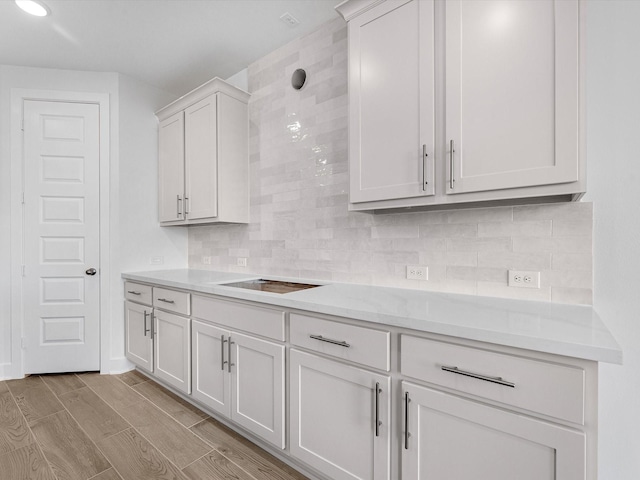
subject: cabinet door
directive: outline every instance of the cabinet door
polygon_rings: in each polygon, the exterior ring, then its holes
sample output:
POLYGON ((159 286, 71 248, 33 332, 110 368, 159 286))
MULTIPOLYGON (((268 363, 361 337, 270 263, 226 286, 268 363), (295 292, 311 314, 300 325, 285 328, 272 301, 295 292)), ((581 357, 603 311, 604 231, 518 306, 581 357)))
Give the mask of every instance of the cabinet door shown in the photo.
POLYGON ((184 220, 184 112, 179 112, 159 123, 159 172, 159 221, 164 222, 184 220))
POLYGON ((212 325, 192 320, 192 361, 193 375, 192 396, 212 409, 228 417, 230 416, 230 383, 228 355, 228 346, 229 332, 212 325))
POLYGON ((431 389, 403 382, 403 391, 405 395, 405 435, 407 422, 409 436, 403 439, 402 462, 402 479, 407 480, 467 480, 473 478, 499 480, 586 480, 586 439, 583 433, 431 389))
POLYGON ((284 398, 284 364, 285 346, 233 332, 230 339, 232 350, 231 362, 232 408, 231 419, 253 433, 279 448, 285 448, 284 420, 285 407, 284 398))
POLYGON ((191 362, 190 347, 191 343, 190 326, 190 319, 155 309, 154 313, 155 365, 155 375, 169 384, 186 393, 191 393, 191 362))
POLYGON ((488 0, 484 1, 448 0, 446 4, 446 124, 447 194, 573 182, 578 180, 578 0, 488 0))
POLYGON ((153 308, 127 301, 125 304, 125 337, 126 357, 135 364, 141 368, 149 372, 153 372, 153 355, 152 316, 153 308))
POLYGON ((349 21, 349 88, 350 108, 349 133, 350 199, 351 203, 434 195, 434 4, 433 0, 393 0, 384 3, 349 21))
POLYGON ((389 377, 291 349, 290 370, 290 422, 291 454, 335 480, 373 479, 377 480, 390 479, 390 381, 389 377), (376 417, 379 422, 376 430, 376 417))
POLYGON ((218 185, 217 180, 217 136, 216 95, 214 94, 196 103, 185 110, 185 173, 186 177, 185 196, 185 210, 186 218, 193 220, 213 217, 217 216, 218 185))

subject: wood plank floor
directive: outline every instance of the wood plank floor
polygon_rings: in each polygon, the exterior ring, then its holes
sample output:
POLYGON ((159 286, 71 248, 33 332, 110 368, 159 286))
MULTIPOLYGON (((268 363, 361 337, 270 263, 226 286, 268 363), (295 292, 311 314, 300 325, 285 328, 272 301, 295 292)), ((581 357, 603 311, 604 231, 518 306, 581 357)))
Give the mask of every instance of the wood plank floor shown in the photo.
POLYGON ((0 381, 0 479, 6 480, 303 480, 307 478, 148 378, 134 371, 114 376, 100 375, 96 373, 31 376, 21 380, 0 381))

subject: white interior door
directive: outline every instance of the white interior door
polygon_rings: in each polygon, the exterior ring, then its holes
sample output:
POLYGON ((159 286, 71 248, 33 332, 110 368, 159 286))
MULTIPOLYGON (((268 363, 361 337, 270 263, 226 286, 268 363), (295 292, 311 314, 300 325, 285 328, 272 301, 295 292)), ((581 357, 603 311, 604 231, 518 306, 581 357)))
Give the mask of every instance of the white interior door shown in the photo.
POLYGON ((45 373, 98 370, 100 366, 99 310, 100 306, 99 265, 99 105, 91 104, 37 101, 24 101, 24 134, 23 153, 24 175, 24 273, 23 283, 25 359, 25 373, 45 373))

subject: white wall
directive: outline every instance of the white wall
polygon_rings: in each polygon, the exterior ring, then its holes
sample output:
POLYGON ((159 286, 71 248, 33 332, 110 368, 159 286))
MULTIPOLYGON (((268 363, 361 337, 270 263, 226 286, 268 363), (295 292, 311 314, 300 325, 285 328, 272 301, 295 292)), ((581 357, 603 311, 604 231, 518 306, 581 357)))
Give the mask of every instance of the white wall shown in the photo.
POLYGON ((157 124, 154 112, 174 100, 174 96, 124 75, 119 75, 119 149, 118 182, 112 184, 113 197, 117 197, 120 206, 111 205, 118 210, 113 214, 117 221, 112 224, 112 237, 118 239, 112 245, 112 308, 113 316, 111 343, 112 359, 112 371, 128 369, 129 365, 124 359, 123 299, 123 283, 120 277, 120 272, 172 268, 185 268, 187 264, 187 229, 179 227, 160 227, 158 223, 157 199, 158 193, 157 124), (150 257, 162 257, 163 263, 159 265, 150 265, 150 257))
POLYGON ((111 242, 110 287, 103 297, 110 298, 109 313, 102 321, 107 323, 111 336, 102 339, 102 345, 107 348, 105 357, 109 359, 103 367, 104 372, 126 369, 128 364, 123 357, 124 340, 121 272, 125 270, 139 270, 150 269, 149 256, 164 256, 165 262, 160 268, 185 267, 187 262, 187 231, 180 229, 163 229, 158 226, 156 209, 157 199, 157 126, 152 112, 175 97, 115 73, 83 72, 0 65, 0 226, 0 335, 0 379, 20 376, 22 369, 19 358, 20 350, 15 346, 22 333, 12 329, 11 288, 11 257, 21 252, 11 252, 11 197, 16 192, 11 192, 11 88, 78 92, 107 93, 110 97, 110 218, 111 242))
POLYGON ((599 480, 638 480, 640 474, 640 342, 640 216, 640 2, 624 0, 589 0, 587 7, 587 111, 588 199, 594 203, 594 306, 622 346, 624 358, 624 366, 600 365, 599 480))

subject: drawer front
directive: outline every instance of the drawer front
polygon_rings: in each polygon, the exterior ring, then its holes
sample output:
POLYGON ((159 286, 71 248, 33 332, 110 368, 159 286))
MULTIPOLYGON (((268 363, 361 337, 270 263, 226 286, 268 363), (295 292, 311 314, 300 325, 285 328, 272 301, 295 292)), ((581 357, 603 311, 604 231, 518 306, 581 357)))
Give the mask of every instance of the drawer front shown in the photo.
POLYGON ((185 292, 179 292, 157 287, 153 287, 153 306, 168 311, 189 316, 191 312, 190 307, 190 294, 185 292))
POLYGON ((208 297, 193 295, 193 316, 205 320, 234 329, 241 330, 285 342, 285 311, 266 308, 208 297))
POLYGON ((382 370, 389 371, 390 367, 390 335, 389 331, 383 331, 331 321, 299 314, 290 314, 290 327, 291 343, 304 348, 382 370))
POLYGON ((153 287, 149 286, 127 281, 125 284, 125 299, 138 303, 146 305, 151 306, 153 302, 152 297, 152 288, 153 287))
POLYGON ((580 368, 535 360, 427 339, 401 335, 401 373, 424 381, 488 399, 579 424, 584 424, 584 404, 585 372, 580 368))

